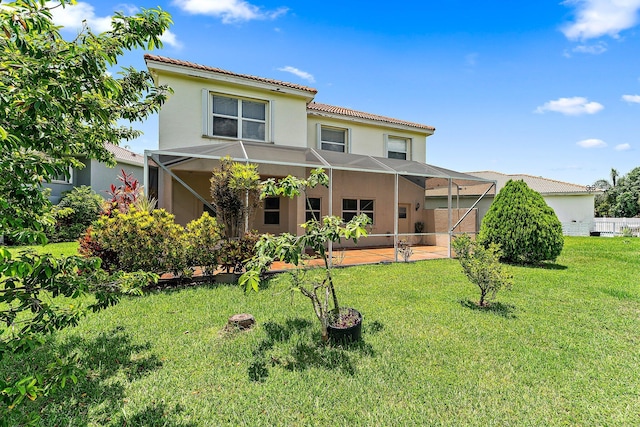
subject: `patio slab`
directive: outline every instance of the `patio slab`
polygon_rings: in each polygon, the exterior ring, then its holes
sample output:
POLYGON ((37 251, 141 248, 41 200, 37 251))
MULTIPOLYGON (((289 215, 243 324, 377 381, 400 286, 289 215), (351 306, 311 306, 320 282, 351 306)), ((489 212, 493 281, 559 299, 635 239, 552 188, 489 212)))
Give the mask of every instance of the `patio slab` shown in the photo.
MULTIPOLYGON (((388 263, 395 262, 395 255, 393 246, 383 248, 354 248, 333 250, 333 255, 334 265, 343 266, 388 263)), ((444 258, 448 258, 448 251, 446 247, 434 246, 411 246, 413 252, 408 261, 415 261, 444 258)), ((276 262, 271 265, 271 271, 274 272, 287 270, 296 267, 282 262, 276 262)), ((318 259, 310 260, 308 265, 317 265, 322 264, 322 260, 318 259)), ((400 254, 398 256, 398 262, 404 262, 400 254)))

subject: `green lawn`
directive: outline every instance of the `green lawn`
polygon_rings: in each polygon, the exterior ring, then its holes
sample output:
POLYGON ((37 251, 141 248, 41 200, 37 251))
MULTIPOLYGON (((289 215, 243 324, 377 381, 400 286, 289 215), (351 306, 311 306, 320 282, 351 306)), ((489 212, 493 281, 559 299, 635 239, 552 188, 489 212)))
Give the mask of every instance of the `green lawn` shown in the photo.
POLYGON ((71 242, 55 243, 46 245, 22 246, 17 246, 7 247, 12 254, 16 254, 22 251, 27 250, 32 250, 38 253, 49 253, 55 256, 66 256, 77 255, 79 243, 74 241, 75 242, 71 242))
POLYGON ((476 300, 479 292, 465 279, 455 259, 345 268, 335 272, 342 303, 358 308, 366 318, 362 343, 348 347, 325 347, 319 344, 319 328, 308 301, 297 295, 292 300, 282 279, 258 293, 245 294, 235 286, 206 286, 160 292, 124 299, 119 305, 89 316, 77 327, 54 336, 46 352, 0 362, 1 375, 11 376, 28 365, 47 363, 55 351, 78 352, 81 367, 86 370, 78 383, 36 403, 46 426, 88 426, 347 425, 533 425, 640 425, 640 238, 567 238, 562 257, 546 268, 509 267, 515 278, 513 290, 500 293, 492 311, 479 310, 469 301, 476 300), (259 325, 245 333, 226 333, 222 330, 230 314, 252 312, 259 325))

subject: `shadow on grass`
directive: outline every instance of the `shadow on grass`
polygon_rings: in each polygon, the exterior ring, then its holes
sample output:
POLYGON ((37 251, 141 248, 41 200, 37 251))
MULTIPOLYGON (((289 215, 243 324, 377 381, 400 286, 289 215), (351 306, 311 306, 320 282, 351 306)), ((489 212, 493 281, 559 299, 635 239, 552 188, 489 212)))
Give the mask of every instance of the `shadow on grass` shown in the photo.
POLYGON ((198 424, 193 423, 174 422, 171 418, 172 414, 179 415, 185 411, 183 407, 177 404, 172 408, 166 407, 168 406, 162 403, 160 404, 155 404, 146 407, 140 411, 132 415, 122 416, 112 422, 111 425, 118 426, 152 426, 175 427, 196 427, 198 424))
MULTIPOLYGON (((78 381, 76 385, 69 381, 65 387, 29 403, 25 410, 39 413, 42 419, 43 425, 109 425, 114 417, 122 413, 125 397, 125 382, 133 381, 161 367, 162 363, 155 354, 150 354, 151 344, 135 344, 121 326, 89 339, 74 336, 61 343, 51 342, 38 350, 37 354, 31 353, 15 355, 12 361, 16 365, 11 367, 17 372, 30 372, 40 366, 46 366, 60 356, 65 357, 76 355, 74 372, 78 381)), ((156 423, 128 424, 126 425, 168 425, 167 411, 164 407, 156 423)))
POLYGON ((553 270, 567 270, 568 268, 567 266, 555 263, 549 262, 539 262, 541 263, 533 264, 512 263, 508 263, 509 265, 517 267, 521 267, 534 269, 553 270))
MULTIPOLYGON (((347 375, 355 375, 356 371, 353 359, 354 353, 372 357, 374 353, 372 346, 363 341, 345 344, 325 344, 321 342, 320 335, 316 324, 304 319, 297 318, 288 320, 283 324, 272 322, 266 322, 263 326, 266 332, 266 338, 259 343, 253 352, 254 359, 248 369, 249 380, 261 382, 265 381, 269 374, 269 368, 279 366, 290 371, 301 371, 314 367, 330 370, 338 370, 347 375)), ((374 322, 374 333, 384 328, 380 322, 374 322)))
POLYGON ((464 307, 474 310, 495 314, 508 319, 516 319, 517 317, 514 313, 516 310, 516 306, 511 304, 505 304, 498 302, 492 302, 485 306, 479 306, 476 301, 466 300, 459 300, 460 304, 464 307))
MULTIPOLYGON (((158 283, 148 285, 143 289, 147 293, 170 293, 180 291, 191 288, 200 287, 209 289, 224 288, 222 287, 234 288, 239 286, 238 282, 231 282, 231 283, 216 281, 215 275, 210 275, 206 276, 183 277, 164 279, 159 280, 158 283)), ((270 286, 273 275, 265 275, 264 279, 260 281, 259 288, 261 290, 267 290, 270 286)))

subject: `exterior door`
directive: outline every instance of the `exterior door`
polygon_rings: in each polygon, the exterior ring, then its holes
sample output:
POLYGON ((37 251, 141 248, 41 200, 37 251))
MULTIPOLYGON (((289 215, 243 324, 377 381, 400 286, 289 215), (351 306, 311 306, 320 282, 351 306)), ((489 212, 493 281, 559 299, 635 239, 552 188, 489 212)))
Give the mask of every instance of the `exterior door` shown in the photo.
POLYGON ((401 234, 413 232, 412 231, 409 226, 410 224, 410 210, 411 204, 398 204, 398 233, 401 234))

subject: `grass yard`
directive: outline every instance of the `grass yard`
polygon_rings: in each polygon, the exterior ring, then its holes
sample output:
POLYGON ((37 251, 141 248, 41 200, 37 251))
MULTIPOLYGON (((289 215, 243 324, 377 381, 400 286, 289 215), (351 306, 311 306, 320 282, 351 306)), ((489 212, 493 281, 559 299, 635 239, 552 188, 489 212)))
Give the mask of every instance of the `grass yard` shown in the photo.
POLYGON ((62 243, 57 243, 45 245, 23 246, 16 246, 8 247, 9 251, 14 255, 22 251, 27 250, 32 250, 38 253, 49 253, 55 256, 66 256, 77 255, 78 248, 79 246, 78 242, 64 242, 62 243))
POLYGON ((84 374, 77 384, 33 403, 47 426, 126 426, 417 425, 494 426, 517 425, 640 425, 640 238, 567 238, 562 257, 545 268, 509 267, 515 278, 514 289, 500 293, 492 310, 478 310, 471 302, 478 298, 478 290, 465 279, 456 260, 436 260, 405 264, 352 267, 336 270, 337 287, 342 304, 358 308, 365 317, 362 343, 345 347, 323 347, 319 342, 319 326, 308 301, 298 294, 291 299, 284 276, 259 293, 244 294, 237 286, 207 286, 160 292, 125 299, 118 305, 84 319, 79 326, 53 336, 46 351, 0 362, 1 375, 12 376, 27 366, 45 364, 57 352, 77 352, 84 374), (259 325, 247 333, 224 333, 223 328, 229 315, 244 312, 253 313, 259 325))

